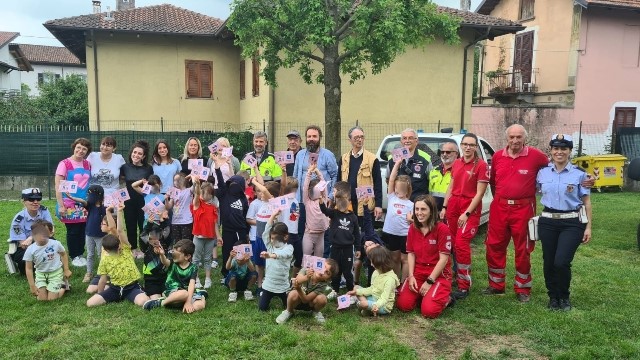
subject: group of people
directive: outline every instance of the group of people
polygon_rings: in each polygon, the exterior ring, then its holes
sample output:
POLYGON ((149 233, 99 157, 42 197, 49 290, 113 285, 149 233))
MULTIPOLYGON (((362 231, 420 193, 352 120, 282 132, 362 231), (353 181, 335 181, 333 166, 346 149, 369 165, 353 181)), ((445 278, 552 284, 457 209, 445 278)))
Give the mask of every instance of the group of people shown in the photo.
POLYGON ((541 192, 544 209, 536 226, 543 247, 544 275, 551 309, 570 310, 571 261, 579 245, 590 241, 592 216, 588 190, 594 181, 568 161, 574 144, 568 135, 557 134, 550 140, 551 159, 538 149, 526 145, 527 131, 518 124, 507 128, 507 147, 494 153, 491 166, 479 157, 477 135, 465 133, 460 144, 445 141, 437 151, 442 163, 433 169, 430 155, 418 149, 418 134, 410 128, 402 132, 401 144, 410 152, 406 159, 388 162, 387 211, 380 237, 372 224, 383 215, 380 159, 364 148, 364 130, 357 126, 348 131, 351 150, 339 157, 320 145, 323 131, 313 124, 305 130, 305 149, 299 131, 287 132, 288 148, 296 161, 288 162, 267 151, 268 139, 266 132, 254 133, 253 150, 240 161, 224 149, 231 146, 226 138, 217 139, 208 158, 204 158, 200 140, 189 137, 180 160, 172 158, 169 143, 158 139, 152 154, 146 141, 136 141, 131 147, 127 161, 115 152, 117 142, 111 137, 102 138, 99 152, 91 152, 91 142, 80 137, 72 145, 72 156, 61 161, 56 170, 56 215, 65 226, 69 254, 54 237, 52 215, 40 203, 42 195, 36 187, 22 191, 25 208, 13 219, 10 238, 19 248, 12 256, 27 276, 32 293, 42 300, 52 300, 64 294, 71 271, 68 264, 87 268, 83 281, 90 283, 88 307, 127 299, 148 310, 160 307, 180 307, 188 313, 204 309, 220 244, 222 281, 229 289, 228 302, 236 302, 240 291, 246 300, 254 300, 254 285, 260 310, 267 311, 274 296, 281 299, 284 309, 275 322, 284 324, 297 309, 311 311, 318 322, 326 321, 321 311, 334 298, 354 304, 365 314, 387 315, 394 307, 403 312, 419 307, 423 317, 436 318, 448 307, 469 296, 472 284, 471 243, 479 227, 483 196, 488 186, 494 195, 486 243, 489 285, 482 294, 497 295, 505 293, 507 245, 513 237, 516 263, 514 285, 517 301, 529 302, 532 283, 530 257, 535 243, 528 233, 528 222, 535 214, 537 190, 541 192), (127 185, 121 202, 106 204, 106 198, 124 190, 120 184, 127 185), (212 171, 206 179, 192 172, 198 163, 212 171), (60 187, 63 181, 78 183, 73 194, 60 187), (135 258, 143 258, 142 277, 135 263, 135 258), (363 187, 373 189, 369 195, 359 191, 363 187), (204 283, 199 275, 199 266, 204 268, 204 283), (367 274, 361 282, 363 266, 367 274), (163 206, 149 206, 155 201, 163 206), (346 293, 339 297, 343 285, 346 293))

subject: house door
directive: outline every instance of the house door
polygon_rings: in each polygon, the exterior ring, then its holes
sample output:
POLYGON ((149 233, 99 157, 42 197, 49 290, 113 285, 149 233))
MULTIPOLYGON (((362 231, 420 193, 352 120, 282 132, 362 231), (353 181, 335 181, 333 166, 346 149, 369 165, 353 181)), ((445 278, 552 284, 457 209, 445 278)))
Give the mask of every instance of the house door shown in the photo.
POLYGON ((514 76, 513 83, 515 87, 521 90, 523 88, 521 84, 531 83, 532 77, 533 44, 534 36, 534 31, 528 31, 528 32, 517 34, 515 38, 514 51, 514 63, 513 67, 514 71, 514 76))

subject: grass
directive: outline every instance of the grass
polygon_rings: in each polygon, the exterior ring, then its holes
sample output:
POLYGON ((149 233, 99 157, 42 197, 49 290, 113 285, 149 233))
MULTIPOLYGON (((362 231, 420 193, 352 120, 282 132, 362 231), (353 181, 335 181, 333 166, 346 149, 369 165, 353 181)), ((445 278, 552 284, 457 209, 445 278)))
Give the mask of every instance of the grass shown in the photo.
MULTIPOLYGON (((255 302, 226 303, 227 293, 221 285, 214 284, 205 311, 191 315, 162 309, 147 312, 127 302, 90 309, 85 307, 86 296, 82 282, 83 269, 73 268, 73 291, 55 303, 40 303, 30 296, 25 278, 7 274, 4 266, 0 267, 1 290, 0 295, 0 326, 6 333, 0 338, 1 358, 55 359, 60 358, 267 358, 298 359, 302 358, 447 359, 501 359, 524 358, 583 359, 640 359, 640 326, 638 286, 640 254, 637 249, 635 232, 640 218, 640 194, 634 193, 593 194, 594 211, 593 242, 580 248, 573 263, 572 302, 576 308, 569 313, 551 312, 545 309, 547 300, 542 274, 540 246, 532 255, 534 286, 530 304, 518 304, 510 288, 503 297, 484 297, 479 293, 486 285, 486 267, 482 232, 474 241, 474 282, 471 296, 445 312, 436 320, 425 320, 416 313, 404 314, 396 312, 382 319, 362 318, 353 309, 338 313, 334 302, 324 312, 328 323, 320 327, 306 313, 296 316, 283 326, 275 325, 275 318, 282 309, 275 299, 270 312, 259 313, 255 302)), ((0 234, 8 234, 11 219, 21 207, 21 203, 4 201, 0 214, 0 234)), ((508 283, 513 276, 513 255, 510 249, 508 283)), ((64 239, 64 226, 56 222, 57 238, 64 239)), ((7 251, 4 241, 0 249, 7 251)))

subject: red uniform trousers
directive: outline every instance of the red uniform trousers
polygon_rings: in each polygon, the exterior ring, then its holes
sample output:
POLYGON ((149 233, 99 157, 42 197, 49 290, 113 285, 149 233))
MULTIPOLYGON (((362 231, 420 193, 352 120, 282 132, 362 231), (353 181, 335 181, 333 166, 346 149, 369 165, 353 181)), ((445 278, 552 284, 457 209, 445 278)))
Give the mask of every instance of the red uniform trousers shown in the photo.
POLYGON ((534 249, 535 242, 528 239, 528 220, 534 216, 536 203, 535 198, 517 200, 518 204, 508 204, 506 199, 494 198, 490 207, 490 217, 486 242, 486 257, 488 268, 489 287, 499 290, 505 290, 506 264, 507 250, 510 239, 513 237, 515 253, 515 264, 516 274, 514 278, 514 289, 516 293, 530 294, 532 283, 530 254, 534 249))
POLYGON ((457 265, 457 281, 459 290, 468 290, 471 286, 472 281, 471 274, 471 249, 470 245, 473 238, 476 235, 480 220, 481 208, 480 204, 471 214, 463 227, 458 227, 458 220, 461 215, 465 213, 472 199, 459 196, 451 196, 447 204, 446 216, 447 220, 447 224, 453 237, 454 252, 457 265))
MULTIPOLYGON (((423 298, 419 292, 414 292, 410 289, 409 282, 407 278, 401 287, 396 303, 396 307, 401 311, 406 312, 412 311, 417 306, 420 300, 420 309, 422 316, 429 318, 437 318, 447 306, 450 298, 451 288, 451 281, 440 275, 431 286, 423 298)), ((420 277, 416 277, 417 287, 420 288, 426 280, 426 275, 424 278, 420 277)))

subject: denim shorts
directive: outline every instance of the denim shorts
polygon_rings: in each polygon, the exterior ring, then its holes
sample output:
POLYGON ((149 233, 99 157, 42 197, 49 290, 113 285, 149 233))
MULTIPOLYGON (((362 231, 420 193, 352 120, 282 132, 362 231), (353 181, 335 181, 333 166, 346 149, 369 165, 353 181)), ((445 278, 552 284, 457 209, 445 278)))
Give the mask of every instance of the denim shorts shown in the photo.
MULTIPOLYGON (((377 301, 374 297, 370 295, 371 296, 366 297, 368 302, 368 309, 372 311, 373 307, 377 301)), ((387 314, 390 312, 386 310, 387 309, 383 307, 378 309, 378 314, 382 315, 387 314)))

